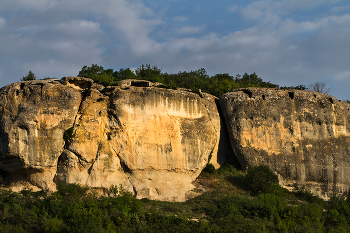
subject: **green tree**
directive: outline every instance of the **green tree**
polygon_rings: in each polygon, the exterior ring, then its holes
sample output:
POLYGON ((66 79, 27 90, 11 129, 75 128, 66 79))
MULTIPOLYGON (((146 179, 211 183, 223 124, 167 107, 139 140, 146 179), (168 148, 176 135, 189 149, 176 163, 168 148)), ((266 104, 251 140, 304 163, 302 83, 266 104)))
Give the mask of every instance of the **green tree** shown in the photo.
POLYGON ((136 74, 137 78, 140 79, 147 80, 153 82, 157 82, 164 83, 164 79, 162 74, 161 69, 156 66, 151 67, 151 65, 149 64, 144 65, 142 64, 138 69, 137 67, 136 74))
POLYGON ((113 76, 117 82, 118 81, 128 79, 137 79, 137 77, 135 73, 129 68, 125 68, 127 69, 120 69, 119 71, 115 71, 113 74, 113 76))
POLYGON ((278 86, 278 85, 270 83, 268 80, 268 82, 264 82, 261 78, 260 76, 259 78, 255 72, 254 73, 249 75, 250 74, 245 73, 243 76, 239 75, 236 76, 236 80, 235 80, 240 86, 241 87, 258 87, 273 88, 277 88, 278 86))
POLYGON ((272 172, 268 166, 264 165, 257 165, 259 166, 249 167, 246 176, 246 181, 249 186, 254 193, 259 193, 261 192, 266 193, 270 191, 273 184, 278 184, 279 180, 278 181, 278 176, 272 172))
POLYGON ((216 74, 216 75, 209 78, 209 82, 208 91, 212 94, 218 97, 222 97, 220 96, 235 89, 239 88, 239 84, 238 84, 233 80, 233 76, 228 75, 230 74, 224 73, 226 74, 216 74))
POLYGON ((21 81, 36 80, 36 77, 34 73, 30 70, 26 76, 23 76, 23 78, 21 78, 21 81))
POLYGON ((95 81, 101 82, 105 84, 106 85, 112 85, 114 81, 113 73, 113 69, 109 69, 105 70, 102 66, 98 66, 97 64, 92 64, 91 67, 84 65, 81 71, 80 70, 78 76, 80 77, 84 77, 93 79, 95 81))

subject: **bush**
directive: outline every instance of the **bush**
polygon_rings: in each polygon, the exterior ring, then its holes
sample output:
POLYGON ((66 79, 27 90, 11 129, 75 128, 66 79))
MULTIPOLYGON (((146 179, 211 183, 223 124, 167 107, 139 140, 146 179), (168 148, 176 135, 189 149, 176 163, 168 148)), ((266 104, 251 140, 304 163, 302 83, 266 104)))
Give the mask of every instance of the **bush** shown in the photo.
POLYGON ((212 165, 214 164, 209 164, 209 162, 203 170, 203 172, 210 173, 208 174, 212 174, 216 173, 216 170, 214 166, 212 165))
POLYGON ((91 89, 89 88, 85 89, 82 91, 82 99, 85 100, 86 98, 87 97, 91 95, 91 89))
POLYGON ((278 176, 271 171, 266 165, 261 165, 253 167, 249 167, 245 178, 247 183, 252 191, 255 193, 267 193, 271 191, 271 188, 273 184, 278 184, 278 176))
POLYGON ((71 127, 66 130, 65 131, 63 135, 63 139, 67 142, 69 142, 73 136, 74 132, 74 128, 73 126, 71 127))

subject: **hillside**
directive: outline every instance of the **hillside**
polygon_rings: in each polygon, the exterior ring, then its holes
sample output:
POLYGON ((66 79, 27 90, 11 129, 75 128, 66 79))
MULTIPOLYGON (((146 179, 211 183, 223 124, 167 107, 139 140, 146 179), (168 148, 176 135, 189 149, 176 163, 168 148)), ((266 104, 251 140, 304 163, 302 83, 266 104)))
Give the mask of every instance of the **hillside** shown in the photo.
MULTIPOLYGON (((7 191, 0 191, 0 226, 1 232, 348 232, 350 228, 350 205, 347 200, 332 197, 328 203, 314 196, 309 192, 303 189, 290 192, 273 183, 259 191, 253 182, 248 183, 248 175, 228 164, 215 171, 211 169, 211 173, 203 172, 196 181, 199 193, 202 188, 208 190, 201 195, 182 203, 155 201, 145 199, 137 200, 132 195, 112 186, 108 197, 96 197, 93 190, 76 185, 59 185, 58 192, 50 195, 40 192, 21 191, 19 194, 7 191)), ((263 181, 271 175, 263 169, 254 173, 263 181)))

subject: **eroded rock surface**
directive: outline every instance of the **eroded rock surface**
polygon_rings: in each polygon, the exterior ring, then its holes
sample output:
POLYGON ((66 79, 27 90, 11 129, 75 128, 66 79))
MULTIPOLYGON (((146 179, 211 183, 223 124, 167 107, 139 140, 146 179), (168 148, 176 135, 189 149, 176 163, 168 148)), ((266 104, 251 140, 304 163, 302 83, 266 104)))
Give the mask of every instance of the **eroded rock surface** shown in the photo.
POLYGON ((215 110, 196 94, 186 91, 157 88, 144 82, 138 81, 123 84, 123 89, 116 87, 103 88, 90 79, 69 77, 61 80, 45 80, 20 82, 6 86, 0 90, 0 141, 0 170, 6 173, 14 191, 26 188, 49 190, 53 191, 59 182, 84 184, 97 188, 107 189, 112 185, 120 185, 140 198, 174 201, 185 201, 186 193, 194 187, 192 183, 207 163, 210 154, 218 142, 218 134, 207 112, 215 110), (63 134, 72 127, 72 134, 64 141, 63 134))
POLYGON ((235 153, 243 167, 265 164, 280 175, 282 184, 289 187, 304 185, 314 193, 326 199, 333 193, 341 194, 349 189, 350 179, 350 105, 329 95, 316 92, 296 90, 283 90, 259 88, 247 88, 233 91, 222 96, 220 102, 229 130, 231 144, 235 153))

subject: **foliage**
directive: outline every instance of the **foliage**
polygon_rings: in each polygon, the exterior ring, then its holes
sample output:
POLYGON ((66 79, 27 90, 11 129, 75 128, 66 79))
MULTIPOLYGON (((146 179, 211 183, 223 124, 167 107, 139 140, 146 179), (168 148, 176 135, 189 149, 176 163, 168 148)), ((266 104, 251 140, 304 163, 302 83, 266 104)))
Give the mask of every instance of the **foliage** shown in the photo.
POLYGON ((135 79, 146 80, 148 81, 162 83, 160 87, 172 89, 183 88, 187 89, 201 96, 202 98, 202 91, 213 95, 219 97, 224 94, 238 88, 247 87, 262 87, 275 88, 279 86, 263 80, 256 75, 256 73, 250 74, 245 73, 243 76, 237 75, 234 77, 226 73, 224 74, 217 74, 210 77, 204 68, 188 72, 186 71, 175 74, 162 73, 162 70, 156 66, 151 66, 150 64, 142 65, 134 72, 129 68, 113 72, 113 69, 109 69, 105 70, 103 67, 93 63, 91 67, 84 66, 77 76, 92 78, 93 80, 102 82, 106 85, 116 85, 118 81, 126 79, 135 79))
POLYGON ((237 180, 246 182, 244 173, 227 163, 209 177, 205 176, 208 182, 212 182, 212 190, 183 203, 146 200, 148 199, 137 200, 131 193, 126 192, 122 186, 111 186, 109 197, 96 197, 92 189, 87 187, 76 184, 67 185, 62 183, 57 186, 58 191, 49 195, 42 192, 33 192, 27 189, 18 193, 0 189, 0 232, 350 232, 350 203, 349 194, 343 197, 332 196, 329 202, 319 201, 310 197, 310 192, 303 188, 290 192, 277 185, 272 185, 269 193, 260 193, 256 196, 249 196, 250 188, 238 185, 237 180))
POLYGON ((271 171, 266 165, 261 165, 253 167, 249 167, 247 172, 246 179, 246 180, 250 187, 253 192, 258 193, 263 192, 261 193, 266 193, 270 191, 273 184, 277 184, 278 182, 278 176, 271 171))
POLYGON ((213 164, 208 163, 204 169, 203 168, 202 172, 206 172, 207 173, 212 174, 216 173, 216 170, 213 164))
POLYGON ((74 126, 71 127, 66 130, 65 131, 63 135, 63 139, 67 142, 69 142, 73 136, 74 132, 74 126))
POLYGON ((327 88, 325 83, 323 82, 315 81, 317 82, 312 83, 308 85, 308 90, 313 91, 314 91, 327 94, 330 92, 330 88, 327 88))
POLYGON ((105 70, 102 66, 98 66, 97 64, 92 64, 91 67, 89 67, 85 65, 79 73, 78 76, 80 77, 84 77, 94 79, 92 80, 97 81, 102 83, 105 85, 111 85, 114 83, 113 70, 114 69, 109 69, 105 70))
POLYGON ((91 95, 91 88, 87 88, 83 90, 82 93, 82 99, 84 99, 89 96, 91 95))
POLYGON ((249 75, 250 74, 245 73, 243 76, 237 75, 235 80, 240 86, 241 87, 259 87, 272 88, 276 88, 279 86, 275 84, 271 84, 270 82, 264 82, 261 78, 260 76, 259 78, 255 72, 254 73, 249 75))
POLYGON ((113 78, 114 77, 116 81, 119 81, 127 79, 137 79, 137 77, 135 73, 129 68, 125 69, 120 69, 119 71, 115 71, 113 74, 113 78))
POLYGON ((36 80, 36 77, 34 73, 30 70, 26 76, 23 76, 23 78, 21 78, 21 81, 23 81, 36 80))

